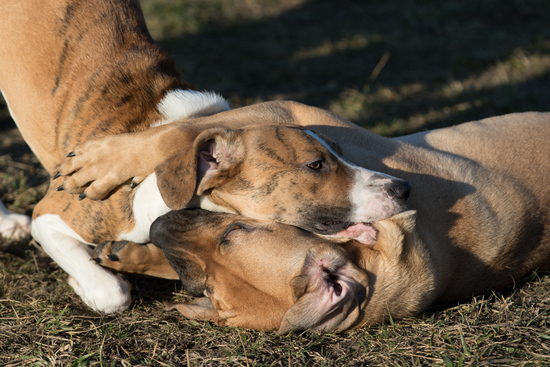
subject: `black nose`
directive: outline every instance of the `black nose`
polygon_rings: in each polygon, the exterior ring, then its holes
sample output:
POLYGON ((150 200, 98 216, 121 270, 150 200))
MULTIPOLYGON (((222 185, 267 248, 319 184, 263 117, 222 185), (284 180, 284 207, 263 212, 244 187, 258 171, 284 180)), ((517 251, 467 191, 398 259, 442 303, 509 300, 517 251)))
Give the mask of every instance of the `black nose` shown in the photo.
POLYGON ((410 185, 406 181, 400 180, 393 180, 392 182, 387 184, 386 187, 388 194, 394 198, 398 199, 407 200, 409 196, 411 189, 410 185))

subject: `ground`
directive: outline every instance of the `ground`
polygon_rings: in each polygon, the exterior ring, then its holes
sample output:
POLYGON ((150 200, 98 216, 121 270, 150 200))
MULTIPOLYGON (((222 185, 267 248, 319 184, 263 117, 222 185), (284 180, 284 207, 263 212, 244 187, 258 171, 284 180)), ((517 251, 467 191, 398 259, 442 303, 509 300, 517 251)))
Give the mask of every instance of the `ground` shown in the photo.
MULTIPOLYGON (((174 57, 185 79, 202 89, 218 91, 235 107, 273 99, 292 99, 327 109, 382 135, 395 136, 511 112, 549 110, 550 94, 550 3, 545 0, 428 1, 300 0, 144 0, 142 4, 153 38, 174 57)), ((135 300, 130 310, 115 316, 102 316, 86 308, 66 283, 64 274, 34 243, 0 240, 0 366, 143 365, 333 366, 474 365, 533 366, 550 364, 550 275, 534 274, 507 291, 489 293, 457 304, 443 305, 427 310, 423 315, 345 334, 304 333, 282 336, 185 320, 176 313, 163 311, 162 300, 187 297, 178 283, 142 278, 132 279, 135 300)), ((49 178, 17 132, 5 105, 0 99, 0 197, 12 211, 29 214, 48 186, 49 178)))

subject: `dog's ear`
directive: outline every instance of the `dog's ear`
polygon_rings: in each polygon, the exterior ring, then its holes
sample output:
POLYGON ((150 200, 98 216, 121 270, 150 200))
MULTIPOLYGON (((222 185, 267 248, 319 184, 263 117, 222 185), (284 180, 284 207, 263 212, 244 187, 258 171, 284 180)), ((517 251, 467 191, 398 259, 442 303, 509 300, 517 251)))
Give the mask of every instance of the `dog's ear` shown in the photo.
POLYGON ((238 165, 244 158, 244 148, 241 138, 240 130, 233 130, 216 128, 204 131, 196 137, 192 148, 184 147, 169 159, 156 167, 157 185, 164 201, 170 209, 182 209, 187 205, 195 193, 199 195, 205 191, 221 184, 226 179, 232 175, 238 165))
POLYGON ((403 248, 407 243, 412 244, 416 243, 414 230, 416 223, 417 212, 414 210, 407 210, 389 218, 375 223, 374 225, 379 232, 379 235, 376 244, 373 245, 373 250, 384 253, 387 258, 394 259, 398 259, 402 254, 405 249, 403 248))
POLYGON ((225 325, 225 320, 221 319, 218 311, 214 309, 212 303, 208 297, 200 297, 186 303, 171 303, 169 302, 165 303, 165 310, 171 310, 175 309, 179 311, 185 317, 192 320, 207 321, 213 322, 221 326, 225 325))
POLYGON ((368 279, 366 273, 350 262, 344 250, 338 247, 317 247, 310 250, 307 255, 300 275, 292 280, 292 285, 297 302, 286 312, 277 333, 284 334, 294 330, 301 330, 314 329, 328 331, 342 331, 348 329, 359 319, 362 300, 366 299, 368 279))

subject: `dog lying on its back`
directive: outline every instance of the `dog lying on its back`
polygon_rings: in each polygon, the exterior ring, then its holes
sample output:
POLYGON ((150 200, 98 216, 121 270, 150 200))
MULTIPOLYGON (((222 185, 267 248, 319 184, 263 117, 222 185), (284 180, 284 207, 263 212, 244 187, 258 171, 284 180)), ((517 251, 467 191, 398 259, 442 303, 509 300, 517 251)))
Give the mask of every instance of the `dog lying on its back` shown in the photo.
MULTIPOLYGON (((382 138, 361 128, 332 126, 319 119, 315 130, 329 136, 341 146, 344 157, 356 164, 370 167, 407 179, 413 188, 408 204, 410 210, 373 224, 374 236, 371 244, 345 239, 338 240, 323 238, 294 227, 227 214, 193 210, 173 211, 156 219, 151 229, 151 240, 159 247, 128 243, 102 247, 98 259, 103 265, 129 272, 146 273, 148 265, 155 268, 157 276, 180 277, 186 288, 201 297, 189 303, 171 305, 189 318, 262 330, 276 330, 280 333, 305 329, 342 331, 384 321, 418 314, 429 305, 459 300, 494 289, 509 287, 533 270, 550 271, 550 144, 550 113, 523 113, 508 115, 393 139, 382 138), (140 267, 136 266, 134 254, 139 254, 140 267)), ((316 114, 316 109, 290 103, 272 102, 268 109, 282 108, 299 119, 316 114)), ((120 157, 125 150, 109 149, 109 153, 120 157)))

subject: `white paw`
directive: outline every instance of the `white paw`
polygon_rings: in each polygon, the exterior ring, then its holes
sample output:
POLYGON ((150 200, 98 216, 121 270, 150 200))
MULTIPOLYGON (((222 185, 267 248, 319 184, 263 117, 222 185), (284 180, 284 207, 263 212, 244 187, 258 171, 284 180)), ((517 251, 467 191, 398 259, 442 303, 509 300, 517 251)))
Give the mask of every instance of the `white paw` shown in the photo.
POLYGON ((28 216, 20 214, 8 213, 0 212, 0 237, 3 237, 9 239, 19 240, 24 239, 30 236, 31 220, 28 216))
POLYGON ((101 313, 108 314, 121 312, 129 308, 132 301, 131 294, 131 284, 126 280, 114 274, 110 274, 109 279, 98 280, 92 287, 88 286, 86 290, 71 276, 67 278, 68 283, 89 307, 101 313))

